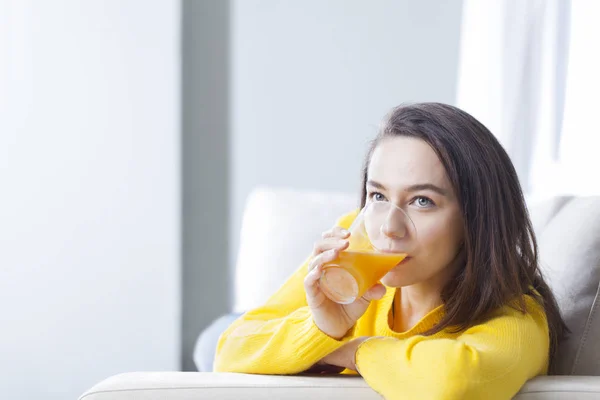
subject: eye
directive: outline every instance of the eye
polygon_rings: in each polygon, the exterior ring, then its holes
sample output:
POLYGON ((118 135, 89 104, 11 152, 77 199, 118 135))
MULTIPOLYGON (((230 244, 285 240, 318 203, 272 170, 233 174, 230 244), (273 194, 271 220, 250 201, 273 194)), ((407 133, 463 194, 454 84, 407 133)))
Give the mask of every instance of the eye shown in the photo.
POLYGON ((379 192, 372 192, 369 194, 369 198, 375 201, 385 201, 386 199, 384 195, 379 192))
POLYGON ((419 196, 415 197, 411 203, 411 204, 415 204, 418 208, 431 208, 436 205, 435 204, 432 200, 427 197, 423 196, 419 196))

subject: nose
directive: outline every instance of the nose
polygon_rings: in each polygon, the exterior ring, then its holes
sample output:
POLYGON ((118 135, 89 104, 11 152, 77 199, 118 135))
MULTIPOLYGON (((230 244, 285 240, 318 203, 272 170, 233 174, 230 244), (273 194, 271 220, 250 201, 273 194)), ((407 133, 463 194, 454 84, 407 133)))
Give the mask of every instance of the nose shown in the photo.
POLYGON ((406 216, 402 212, 398 210, 390 210, 387 216, 385 222, 381 226, 381 231, 386 237, 394 239, 400 239, 406 236, 408 231, 407 226, 406 216))

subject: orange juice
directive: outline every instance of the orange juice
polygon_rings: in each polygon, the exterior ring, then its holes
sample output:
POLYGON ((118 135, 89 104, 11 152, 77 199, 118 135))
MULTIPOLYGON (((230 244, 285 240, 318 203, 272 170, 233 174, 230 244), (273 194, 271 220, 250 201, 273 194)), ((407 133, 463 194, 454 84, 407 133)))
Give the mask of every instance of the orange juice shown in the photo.
POLYGON ((341 251, 337 259, 325 265, 320 281, 320 285, 324 293, 332 300, 341 304, 347 304, 351 303, 361 296, 407 256, 407 254, 401 253, 381 253, 373 251, 363 250, 359 251, 341 251))

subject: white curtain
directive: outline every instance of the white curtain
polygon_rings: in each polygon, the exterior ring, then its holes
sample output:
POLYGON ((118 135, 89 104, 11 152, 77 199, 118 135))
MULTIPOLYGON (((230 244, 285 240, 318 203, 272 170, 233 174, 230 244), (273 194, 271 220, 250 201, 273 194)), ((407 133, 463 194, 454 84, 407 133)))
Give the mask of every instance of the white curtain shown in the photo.
POLYGON ((570 31, 569 60, 561 144, 560 142, 559 161, 554 167, 552 175, 540 173, 538 181, 540 187, 550 190, 558 181, 563 192, 587 195, 600 195, 600 125, 598 121, 600 110, 600 0, 576 0, 572 2, 570 31))
POLYGON ((567 0, 499 0, 495 1, 465 0, 463 7, 463 15, 457 101, 457 105, 481 121, 495 134, 511 156, 525 190, 529 194, 539 192, 543 189, 541 182, 558 160, 563 122, 569 46, 570 18, 571 2, 567 0))

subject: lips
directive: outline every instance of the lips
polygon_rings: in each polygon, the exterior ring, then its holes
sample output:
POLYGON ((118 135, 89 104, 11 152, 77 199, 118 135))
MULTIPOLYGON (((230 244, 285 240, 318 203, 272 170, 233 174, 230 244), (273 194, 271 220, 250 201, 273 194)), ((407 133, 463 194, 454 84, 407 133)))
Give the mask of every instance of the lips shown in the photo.
MULTIPOLYGON (((382 248, 377 250, 382 253, 399 254, 407 254, 407 252, 400 250, 388 249, 382 248)), ((408 256, 405 258, 409 258, 408 256)))

